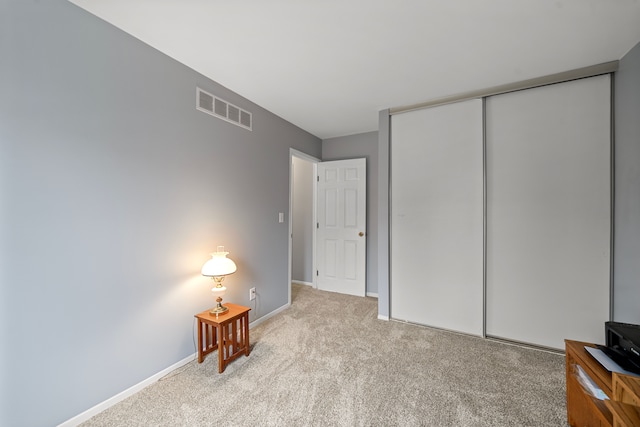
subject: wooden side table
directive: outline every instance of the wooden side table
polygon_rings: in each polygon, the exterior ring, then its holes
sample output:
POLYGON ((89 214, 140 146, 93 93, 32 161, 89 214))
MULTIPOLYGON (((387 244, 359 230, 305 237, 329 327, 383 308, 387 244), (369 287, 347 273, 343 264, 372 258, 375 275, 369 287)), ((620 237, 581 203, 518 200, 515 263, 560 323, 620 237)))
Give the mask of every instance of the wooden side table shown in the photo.
POLYGON ((195 315, 198 323, 198 362, 202 363, 206 355, 218 349, 218 357, 219 373, 223 372, 228 363, 243 354, 247 357, 250 353, 249 338, 249 329, 248 314, 251 308, 229 303, 224 304, 230 310, 217 316, 211 313, 207 310, 195 315))

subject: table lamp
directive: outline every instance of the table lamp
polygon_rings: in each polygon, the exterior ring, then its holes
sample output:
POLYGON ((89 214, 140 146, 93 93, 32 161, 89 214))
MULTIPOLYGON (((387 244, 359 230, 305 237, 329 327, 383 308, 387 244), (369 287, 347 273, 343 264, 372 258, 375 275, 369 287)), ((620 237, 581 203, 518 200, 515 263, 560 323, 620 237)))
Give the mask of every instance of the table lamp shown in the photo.
POLYGON ((235 263, 230 259, 226 257, 229 252, 224 252, 224 246, 218 246, 217 251, 211 254, 212 258, 207 261, 202 268, 201 272, 203 276, 207 276, 212 278, 215 284, 215 286, 211 289, 213 294, 216 299, 217 305, 209 313, 217 315, 223 313, 224 313, 229 309, 221 305, 222 297, 225 293, 226 289, 222 284, 225 276, 234 273, 237 268, 235 263))

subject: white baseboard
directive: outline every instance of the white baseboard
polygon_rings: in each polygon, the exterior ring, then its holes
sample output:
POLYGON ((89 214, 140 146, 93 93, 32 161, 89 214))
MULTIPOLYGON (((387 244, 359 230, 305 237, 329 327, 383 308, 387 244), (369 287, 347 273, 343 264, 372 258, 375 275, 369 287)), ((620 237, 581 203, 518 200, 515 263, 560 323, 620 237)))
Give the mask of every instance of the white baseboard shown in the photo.
POLYGON ((197 354, 192 354, 135 385, 100 403, 72 418, 58 425, 58 427, 74 427, 88 420, 94 416, 114 405, 140 391, 150 385, 156 382, 173 371, 183 366, 192 361, 196 358, 197 354))
POLYGON ((368 297, 378 298, 378 293, 371 292, 367 292, 366 295, 368 297))
POLYGON ((249 323, 249 327, 250 329, 256 326, 279 313, 290 307, 290 306, 289 302, 281 307, 249 323))
POLYGON ((309 282, 294 280, 292 280, 292 283, 297 284, 309 286, 313 287, 313 283, 309 282))
MULTIPOLYGON (((76 416, 58 425, 57 427, 74 427, 88 420, 94 416, 138 392, 161 379, 173 371, 196 359, 198 353, 194 353, 135 385, 100 403, 76 416)), ((288 303, 283 306, 263 316, 249 324, 250 329, 290 307, 288 303)))
POLYGON ((390 320, 389 316, 380 315, 380 313, 377 318, 380 320, 388 321, 390 320))

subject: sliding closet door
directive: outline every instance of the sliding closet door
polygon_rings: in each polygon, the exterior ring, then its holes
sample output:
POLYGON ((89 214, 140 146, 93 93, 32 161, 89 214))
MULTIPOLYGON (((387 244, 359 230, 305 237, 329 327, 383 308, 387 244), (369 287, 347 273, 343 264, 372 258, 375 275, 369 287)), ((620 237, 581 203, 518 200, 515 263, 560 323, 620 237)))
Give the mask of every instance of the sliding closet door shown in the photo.
POLYGON ((610 172, 610 77, 605 75, 490 97, 486 102, 487 207, 487 270, 486 335, 563 349, 565 338, 596 342, 604 341, 604 321, 609 320, 611 191, 610 172))
POLYGON ((393 318, 482 336, 483 314, 483 150, 482 100, 472 100, 453 104, 394 115, 391 122, 391 314, 393 318))

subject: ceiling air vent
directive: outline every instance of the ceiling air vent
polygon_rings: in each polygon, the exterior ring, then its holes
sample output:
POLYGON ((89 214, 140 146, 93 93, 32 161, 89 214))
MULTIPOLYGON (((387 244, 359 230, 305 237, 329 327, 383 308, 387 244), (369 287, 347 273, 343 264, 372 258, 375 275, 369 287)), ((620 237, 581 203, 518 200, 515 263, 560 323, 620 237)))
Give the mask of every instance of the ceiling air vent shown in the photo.
POLYGON ((234 124, 249 130, 252 130, 252 115, 251 113, 213 95, 197 87, 196 109, 234 124))

